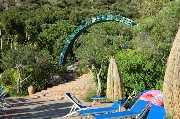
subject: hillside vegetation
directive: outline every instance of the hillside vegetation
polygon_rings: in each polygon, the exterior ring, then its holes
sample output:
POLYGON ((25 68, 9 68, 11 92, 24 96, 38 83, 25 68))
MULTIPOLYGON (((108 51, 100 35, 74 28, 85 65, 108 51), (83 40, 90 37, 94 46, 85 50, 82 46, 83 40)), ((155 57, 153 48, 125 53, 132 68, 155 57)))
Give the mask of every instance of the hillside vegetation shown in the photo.
POLYGON ((179 13, 180 9, 180 2, 177 0, 155 1, 151 2, 148 0, 48 0, 0 0, 0 27, 1 31, 0 38, 2 42, 1 49, 0 66, 3 79, 0 84, 11 90, 16 89, 12 94, 27 94, 26 90, 29 85, 33 85, 37 91, 47 87, 50 75, 66 72, 66 67, 77 62, 80 64, 76 71, 82 73, 89 71, 88 68, 96 75, 101 71, 99 77, 102 81, 103 87, 102 95, 105 95, 106 88, 107 70, 110 56, 115 57, 117 63, 123 79, 123 83, 124 93, 128 96, 133 90, 137 91, 141 89, 162 89, 162 84, 167 60, 173 40, 178 29, 180 17, 179 13), (131 19, 138 23, 138 26, 133 27, 117 22, 104 22, 93 25, 84 31, 77 39, 68 55, 67 60, 65 65, 61 66, 58 65, 60 53, 68 36, 80 25, 83 20, 91 19, 92 17, 103 14, 120 15, 131 19))

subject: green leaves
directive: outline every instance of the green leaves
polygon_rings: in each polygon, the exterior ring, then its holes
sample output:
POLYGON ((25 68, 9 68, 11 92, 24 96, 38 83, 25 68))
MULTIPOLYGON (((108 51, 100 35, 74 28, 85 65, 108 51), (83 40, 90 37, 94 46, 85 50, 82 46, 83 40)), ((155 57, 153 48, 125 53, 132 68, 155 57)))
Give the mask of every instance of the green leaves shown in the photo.
POLYGON ((43 29, 43 31, 38 35, 38 39, 36 41, 37 44, 39 49, 45 49, 49 50, 52 55, 53 53, 53 48, 54 44, 59 48, 59 52, 60 54, 60 49, 61 49, 63 44, 64 44, 65 39, 67 36, 67 34, 69 34, 74 30, 75 26, 66 21, 60 21, 54 24, 51 24, 47 25, 48 27, 43 29), (57 43, 58 42, 60 43, 57 43))
POLYGON ((130 95, 130 92, 134 91, 132 90, 138 91, 142 89, 162 89, 162 85, 165 67, 165 63, 159 62, 161 58, 161 57, 154 55, 155 56, 144 55, 143 52, 137 50, 133 50, 127 49, 129 50, 124 50, 119 52, 116 56, 116 59, 119 69, 121 72, 123 79, 123 87, 125 91, 125 94, 130 95))
POLYGON ((76 56, 80 61, 81 63, 85 63, 86 64, 90 61, 96 62, 96 64, 100 64, 103 62, 106 66, 109 60, 109 57, 115 55, 117 51, 122 49, 124 46, 124 44, 128 38, 127 38, 129 35, 128 30, 129 32, 130 27, 120 24, 122 23, 112 22, 107 22, 105 23, 100 23, 91 27, 88 29, 88 33, 85 33, 82 35, 76 40, 74 49, 76 56), (123 32, 126 30, 128 32, 123 32), (115 26, 117 27, 112 27, 115 26))
MULTIPOLYGON (((107 67, 110 56, 115 56, 124 79, 124 89, 127 94, 135 89, 139 90, 143 88, 156 88, 160 89, 163 77, 163 74, 165 65, 173 39, 178 28, 179 18, 179 10, 180 2, 171 0, 151 2, 147 0, 115 0, 104 0, 106 1, 98 0, 95 1, 91 0, 63 0, 54 2, 43 0, 27 0, 19 3, 17 7, 12 0, 13 4, 9 3, 8 10, 6 11, 0 12, 0 26, 2 30, 3 48, 2 62, 4 70, 9 68, 14 67, 18 64, 22 64, 23 66, 27 66, 26 69, 31 67, 30 73, 34 74, 31 78, 33 82, 33 77, 34 78, 45 79, 41 74, 47 75, 44 69, 48 64, 48 68, 51 63, 56 64, 59 60, 59 55, 68 35, 70 35, 81 22, 83 20, 89 19, 100 14, 110 14, 121 15, 138 21, 139 25, 134 28, 115 22, 106 22, 97 24, 85 30, 74 43, 73 48, 68 58, 69 63, 71 64, 78 60, 82 64, 94 64, 98 68, 102 66, 107 67), (130 50, 124 50, 124 44, 126 44, 130 50), (13 49, 11 49, 8 43, 12 43, 13 49), (19 44, 23 44, 20 48, 19 44), (34 44, 31 46, 26 44, 34 44)), ((106 72, 104 68, 103 70, 101 78, 106 80, 106 72)), ((55 73, 58 68, 54 69, 52 68, 55 73)), ((106 84, 103 81, 104 88, 106 84)), ((36 84, 37 80, 33 83, 36 84)))
MULTIPOLYGON (((18 77, 19 78, 21 79, 20 82, 22 86, 22 93, 26 93, 26 90, 28 86, 34 84, 35 89, 37 90, 41 90, 42 87, 46 87, 47 83, 47 79, 49 75, 49 68, 52 60, 52 56, 50 54, 47 50, 43 50, 39 51, 34 47, 31 45, 27 45, 25 46, 17 46, 16 49, 12 49, 5 53, 3 51, 2 60, 2 64, 4 71, 6 70, 11 74, 9 79, 8 80, 7 77, 2 78, 5 79, 4 82, 5 84, 7 79, 8 81, 9 80, 12 79, 17 80, 17 77, 18 76, 14 75, 14 72, 9 72, 8 68, 9 69, 13 68, 14 69, 18 68, 18 70, 20 74, 21 77, 18 77), (23 92, 24 90, 25 92, 23 92)), ((16 85, 12 84, 8 84, 11 86, 14 86, 14 89, 16 85)))

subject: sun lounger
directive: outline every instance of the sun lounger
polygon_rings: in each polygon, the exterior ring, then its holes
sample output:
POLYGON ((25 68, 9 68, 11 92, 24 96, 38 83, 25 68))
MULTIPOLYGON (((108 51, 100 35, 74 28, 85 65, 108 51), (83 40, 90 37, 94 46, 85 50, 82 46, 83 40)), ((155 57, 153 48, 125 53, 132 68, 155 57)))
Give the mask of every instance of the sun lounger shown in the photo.
POLYGON ((166 119, 166 113, 164 107, 165 106, 160 106, 152 105, 148 114, 147 118, 145 119, 166 119))
POLYGON ((77 111, 78 114, 82 116, 80 117, 90 115, 103 113, 110 112, 118 111, 122 106, 125 101, 124 98, 123 100, 115 101, 111 106, 102 108, 96 108, 92 109, 82 110, 77 111))
POLYGON ((86 110, 80 110, 76 112, 80 115, 82 116, 80 117, 84 116, 87 116, 95 114, 101 114, 105 113, 114 112, 121 111, 121 107, 126 106, 124 107, 129 108, 131 107, 129 103, 133 103, 134 104, 142 94, 150 90, 142 90, 140 91, 139 91, 131 101, 124 99, 119 99, 118 103, 117 101, 112 104, 111 106, 102 108, 93 108, 95 109, 91 108, 86 110))
POLYGON ((138 100, 129 111, 117 112, 104 114, 96 115, 91 116, 95 119, 110 119, 114 118, 115 119, 120 118, 131 117, 135 116, 133 117, 139 118, 145 113, 150 105, 150 103, 148 101, 138 100))
POLYGON ((141 95, 149 91, 150 90, 141 90, 134 96, 135 97, 131 99, 133 100, 127 100, 127 101, 124 105, 124 106, 126 110, 130 109, 139 98, 141 95))
POLYGON ((76 113, 77 113, 78 110, 85 110, 91 107, 93 105, 87 106, 83 105, 72 93, 65 93, 65 94, 69 99, 72 103, 73 101, 73 105, 69 113, 63 117, 65 117, 70 116, 76 113))
POLYGON ((8 93, 9 92, 2 92, 0 95, 0 104, 1 112, 4 113, 6 112, 3 110, 3 107, 7 107, 11 105, 6 101, 6 99, 5 98, 8 93))
POLYGON ((100 101, 108 99, 107 98, 107 96, 92 96, 91 99, 93 100, 93 104, 91 105, 95 105, 96 101, 102 102, 100 101))

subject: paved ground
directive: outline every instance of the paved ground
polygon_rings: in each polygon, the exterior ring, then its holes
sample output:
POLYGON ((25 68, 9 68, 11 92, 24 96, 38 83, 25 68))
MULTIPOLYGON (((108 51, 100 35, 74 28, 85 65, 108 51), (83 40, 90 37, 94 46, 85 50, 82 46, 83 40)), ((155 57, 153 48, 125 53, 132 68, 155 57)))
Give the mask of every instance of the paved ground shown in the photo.
MULTIPOLYGON (((26 97, 20 97, 16 98, 8 98, 7 100, 10 102, 11 106, 12 107, 7 108, 3 108, 6 112, 6 114, 0 114, 0 119, 63 119, 62 115, 63 116, 66 115, 70 111, 72 104, 69 100, 48 100, 38 99, 26 97)), ((102 107, 109 106, 113 103, 95 103, 97 104, 92 107, 102 107)), ((73 116, 66 119, 80 119, 80 117, 78 116, 73 116)), ((88 102, 83 102, 84 105, 88 105, 92 104, 91 102, 87 103, 88 102)))

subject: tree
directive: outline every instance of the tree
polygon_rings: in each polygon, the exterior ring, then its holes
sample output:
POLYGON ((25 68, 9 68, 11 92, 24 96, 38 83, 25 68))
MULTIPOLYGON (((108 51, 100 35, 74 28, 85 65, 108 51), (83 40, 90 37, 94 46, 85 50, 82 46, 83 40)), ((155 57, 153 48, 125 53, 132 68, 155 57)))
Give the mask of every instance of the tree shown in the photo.
POLYGON ((9 7, 15 6, 15 1, 13 0, 2 0, 2 3, 0 0, 0 6, 1 6, 0 10, 9 10, 11 8, 9 7))
POLYGON ((110 6, 111 11, 113 11, 112 14, 118 14, 128 18, 138 18, 140 16, 138 7, 137 6, 136 2, 135 2, 131 0, 117 0, 115 3, 110 6), (123 6, 124 7, 119 7, 119 6, 123 6))
POLYGON ((134 91, 138 92, 139 90, 146 89, 157 89, 161 90, 162 89, 162 85, 164 72, 165 67, 164 65, 165 63, 163 61, 159 62, 161 60, 162 56, 157 54, 147 54, 142 51, 138 49, 135 50, 131 49, 127 49, 125 50, 119 51, 116 55, 116 59, 119 70, 120 69, 123 81, 123 89, 124 93, 126 96, 127 97, 134 91))
POLYGON ((26 41, 22 40, 25 39, 24 24, 24 17, 22 17, 21 13, 12 12, 8 12, 3 14, 2 15, 0 18, 0 20, 2 27, 3 32, 4 30, 3 34, 5 37, 4 41, 9 42, 15 42, 13 43, 17 42, 21 44, 22 44, 26 41))
MULTIPOLYGON (((38 79, 42 80, 43 82, 46 77, 47 79, 46 75, 43 74, 46 74, 42 72, 44 72, 49 73, 47 72, 46 71, 47 67, 51 60, 51 56, 47 53, 49 52, 42 51, 38 52, 32 45, 27 45, 25 46, 19 46, 15 49, 12 49, 5 53, 3 51, 2 58, 2 66, 4 70, 10 69, 13 68, 18 70, 18 77, 16 80, 17 85, 16 90, 17 88, 17 94, 19 94, 22 92, 22 88, 23 88, 22 84, 31 78, 34 78, 35 82, 38 79), (44 76, 42 77, 39 77, 39 74, 42 75, 44 76), (28 71, 29 69, 30 71, 30 72, 28 71), (42 70, 40 69, 43 68, 42 70)), ((41 83, 41 82, 42 81, 38 82, 41 83)))
POLYGON ((165 4, 169 2, 173 1, 175 0, 170 0, 160 1, 156 1, 142 0, 135 0, 137 3, 139 10, 140 13, 142 18, 150 17, 156 15, 160 10, 161 12, 161 10, 164 6, 165 4))
POLYGON ((60 51, 60 49, 61 49, 65 39, 62 39, 62 37, 65 38, 64 36, 68 37, 67 36, 67 34, 70 34, 73 30, 75 26, 66 21, 62 21, 64 20, 60 21, 59 21, 53 24, 46 24, 42 25, 42 32, 39 34, 37 39, 35 43, 36 43, 39 49, 47 49, 52 55, 53 53, 53 47, 56 43, 56 47, 57 45, 56 41, 57 42, 59 42, 58 44, 62 45, 60 46, 58 46, 60 51))
MULTIPOLYGON (((101 91, 101 84, 102 80, 100 79, 101 77, 101 73, 103 73, 103 69, 108 66, 109 57, 115 55, 117 51, 122 49, 126 40, 126 35, 128 35, 124 32, 122 31, 126 29, 127 31, 131 28, 127 26, 124 26, 121 24, 114 22, 112 22, 108 23, 102 23, 91 27, 89 31, 89 33, 81 35, 79 39, 75 42, 74 49, 74 51, 75 55, 82 65, 83 64, 88 65, 92 71, 96 74, 96 78, 98 81, 98 95, 100 95, 101 91), (112 27, 115 25, 116 25, 116 27, 112 27)), ((103 79, 106 80, 106 79, 107 78, 103 79)))

